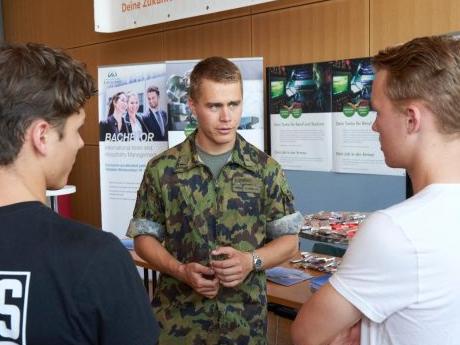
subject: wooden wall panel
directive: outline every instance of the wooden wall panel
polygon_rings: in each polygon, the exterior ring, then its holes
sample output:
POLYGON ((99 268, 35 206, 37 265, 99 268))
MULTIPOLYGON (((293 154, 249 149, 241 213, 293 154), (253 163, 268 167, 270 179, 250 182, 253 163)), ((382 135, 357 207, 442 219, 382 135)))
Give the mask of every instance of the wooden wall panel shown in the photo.
MULTIPOLYGON (((128 39, 123 39, 115 41, 82 47, 68 50, 68 53, 78 60, 85 62, 90 73, 97 80, 97 66, 145 62, 150 62, 161 61, 165 59, 163 44, 163 33, 155 33, 128 39)), ((98 145, 99 138, 98 119, 97 97, 93 97, 88 104, 85 110, 87 115, 86 123, 82 130, 82 136, 87 144, 98 145)))
POLYGON ((253 15, 252 36, 254 56, 263 56, 265 64, 269 66, 284 64, 293 64, 347 58, 367 56, 369 51, 369 33, 368 0, 336 0, 313 4, 276 11, 253 15))
POLYGON ((155 32, 163 30, 163 25, 161 24, 115 33, 98 33, 94 31, 94 23, 93 0, 3 0, 4 25, 5 35, 10 42, 38 42, 45 43, 54 47, 69 48, 92 44, 141 35, 147 33, 155 32))
POLYGON ((252 6, 251 8, 251 12, 252 14, 265 12, 277 10, 292 7, 324 1, 325 0, 275 0, 277 1, 273 1, 252 6))
POLYGON ((250 15, 251 11, 251 7, 244 7, 240 8, 231 10, 204 15, 194 17, 186 18, 179 20, 164 23, 163 27, 165 31, 197 25, 214 22, 250 15))
POLYGON ((171 30, 164 33, 164 43, 166 58, 168 60, 201 58, 214 55, 219 55, 227 57, 240 57, 251 56, 251 21, 249 16, 233 19, 189 27, 181 29, 171 30))
POLYGON ((250 7, 243 8, 178 20, 115 33, 98 33, 94 31, 94 21, 93 0, 3 0, 5 21, 5 31, 10 41, 19 42, 42 42, 54 47, 69 48, 110 41, 124 38, 133 37, 150 33, 218 21, 250 14, 250 7), (55 28, 68 28, 68 30, 61 30, 55 28))
POLYGON ((76 185, 76 193, 71 195, 72 205, 72 214, 73 218, 100 228, 101 227, 100 202, 100 187, 99 164, 99 150, 98 146, 86 145, 79 151, 72 173, 69 177, 69 184, 76 185))
POLYGON ((370 46, 371 54, 374 55, 379 50, 389 46, 404 42, 416 37, 429 35, 442 34, 460 30, 460 1, 456 0, 370 0, 370 46))

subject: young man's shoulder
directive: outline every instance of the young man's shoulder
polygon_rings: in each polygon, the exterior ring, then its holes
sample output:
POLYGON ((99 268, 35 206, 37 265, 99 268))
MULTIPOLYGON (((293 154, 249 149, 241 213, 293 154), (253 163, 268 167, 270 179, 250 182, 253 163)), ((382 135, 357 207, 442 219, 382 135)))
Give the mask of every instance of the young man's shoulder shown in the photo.
MULTIPOLYGON (((15 258, 16 262, 12 261, 10 267, 18 267, 22 269, 38 272, 49 270, 53 267, 60 272, 83 272, 88 268, 95 265, 99 266, 101 262, 112 262, 124 267, 131 263, 128 252, 114 235, 76 221, 62 217, 40 202, 24 202, 0 208, 0 232, 4 240, 12 245, 5 249, 2 254, 10 258, 15 258)), ((70 282, 73 278, 66 273, 62 273, 70 282)))
POLYGON ((63 239, 68 239, 71 245, 80 242, 85 243, 85 247, 91 244, 97 247, 101 245, 114 244, 120 242, 116 236, 111 233, 102 230, 87 224, 82 223, 75 220, 64 218, 58 215, 55 221, 61 230, 61 235, 63 239))
POLYGON ((2 218, 4 225, 16 228, 17 236, 26 236, 30 238, 43 239, 37 243, 37 246, 56 246, 56 248, 62 248, 63 251, 67 250, 80 249, 87 251, 95 250, 104 246, 116 244, 120 242, 114 235, 98 229, 90 225, 81 223, 77 221, 60 216, 45 205, 38 202, 26 202, 10 205, 8 214, 3 214, 2 218))

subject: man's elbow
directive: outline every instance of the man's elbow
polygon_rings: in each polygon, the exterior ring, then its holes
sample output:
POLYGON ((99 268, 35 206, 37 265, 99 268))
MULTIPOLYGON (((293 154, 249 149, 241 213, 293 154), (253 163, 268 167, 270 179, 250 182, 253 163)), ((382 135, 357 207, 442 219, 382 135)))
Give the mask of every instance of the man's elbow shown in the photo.
POLYGON ((148 240, 148 236, 144 235, 139 235, 135 237, 133 241, 134 247, 134 251, 142 258, 144 258, 145 247, 146 247, 148 240))

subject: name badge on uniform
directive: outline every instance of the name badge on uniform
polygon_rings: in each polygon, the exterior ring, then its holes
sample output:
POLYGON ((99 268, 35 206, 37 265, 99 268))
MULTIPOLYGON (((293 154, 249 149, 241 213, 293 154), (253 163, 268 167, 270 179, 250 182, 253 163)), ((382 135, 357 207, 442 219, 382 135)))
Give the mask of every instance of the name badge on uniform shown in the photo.
POLYGON ((234 177, 232 180, 232 191, 237 192, 244 192, 249 193, 260 194, 262 186, 262 182, 259 179, 251 177, 234 177))

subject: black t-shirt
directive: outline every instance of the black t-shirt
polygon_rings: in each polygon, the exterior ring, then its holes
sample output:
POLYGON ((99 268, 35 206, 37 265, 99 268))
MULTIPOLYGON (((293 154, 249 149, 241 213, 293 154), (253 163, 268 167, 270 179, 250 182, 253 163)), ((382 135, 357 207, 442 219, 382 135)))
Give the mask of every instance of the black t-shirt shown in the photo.
POLYGON ((157 326, 143 285, 128 252, 114 235, 93 228, 61 217, 40 202, 24 202, 0 208, 0 343, 36 345, 97 344, 118 345, 153 345, 156 340, 157 326))

